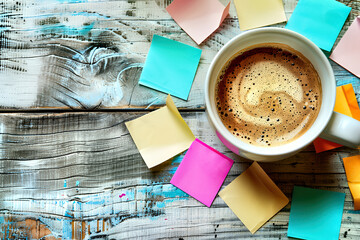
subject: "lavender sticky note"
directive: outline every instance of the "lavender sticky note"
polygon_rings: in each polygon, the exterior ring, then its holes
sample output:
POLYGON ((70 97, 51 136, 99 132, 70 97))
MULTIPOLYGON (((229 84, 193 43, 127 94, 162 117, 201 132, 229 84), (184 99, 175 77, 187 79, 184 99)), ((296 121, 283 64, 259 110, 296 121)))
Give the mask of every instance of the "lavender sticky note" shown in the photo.
POLYGON ((210 207, 233 164, 234 161, 209 146, 198 139, 196 139, 191 145, 175 173, 171 181, 172 184, 193 197, 207 206, 210 207))

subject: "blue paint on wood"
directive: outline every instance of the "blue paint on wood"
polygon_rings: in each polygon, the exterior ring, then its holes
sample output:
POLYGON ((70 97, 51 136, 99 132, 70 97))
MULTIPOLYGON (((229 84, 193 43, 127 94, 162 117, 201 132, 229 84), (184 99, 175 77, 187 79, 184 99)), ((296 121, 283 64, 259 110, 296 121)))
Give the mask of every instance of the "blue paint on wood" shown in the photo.
POLYGON ((347 210, 347 213, 354 214, 360 214, 360 210, 347 210))
POLYGON ((72 239, 72 220, 68 220, 64 219, 62 221, 62 239, 72 239))
POLYGON ((343 85, 350 84, 350 83, 354 86, 352 87, 359 86, 360 86, 360 79, 359 79, 355 77, 349 77, 349 78, 338 80, 336 83, 337 86, 341 86, 343 85))
POLYGON ((57 0, 58 2, 63 3, 85 3, 89 1, 87 0, 57 0))
MULTIPOLYGON (((77 36, 84 36, 86 35, 93 29, 95 22, 93 22, 88 25, 84 25, 80 27, 71 26, 67 26, 63 24, 60 23, 56 24, 39 26, 38 32, 39 31, 43 34, 50 35, 50 36, 55 34, 58 35, 77 36)), ((34 30, 38 30, 36 29, 31 29, 34 30)))

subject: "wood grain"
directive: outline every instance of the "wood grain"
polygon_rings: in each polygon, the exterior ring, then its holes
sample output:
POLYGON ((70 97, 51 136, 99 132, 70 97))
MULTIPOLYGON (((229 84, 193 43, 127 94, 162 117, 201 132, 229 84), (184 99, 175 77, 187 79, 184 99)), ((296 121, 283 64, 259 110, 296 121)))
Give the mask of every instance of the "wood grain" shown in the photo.
MULTIPOLYGON (((143 112, 127 113, 100 113, 23 114, 0 114, 1 137, 0 178, 0 212, 4 222, 1 234, 4 239, 7 226, 13 227, 13 232, 17 232, 27 219, 37 219, 51 231, 48 237, 80 239, 100 236, 104 239, 126 239, 133 238, 150 239, 167 238, 206 239, 215 237, 224 239, 253 237, 270 239, 286 237, 289 212, 289 205, 271 220, 253 236, 218 196, 210 209, 206 207, 169 183, 183 155, 177 157, 152 170, 147 168, 136 148, 123 122, 142 116, 143 112)), ((355 239, 359 236, 360 213, 354 210, 341 158, 352 155, 359 154, 359 150, 350 150, 345 148, 320 154, 315 154, 312 145, 288 160, 271 163, 261 163, 262 167, 290 199, 294 184, 347 193, 340 237, 355 239)), ((212 130, 203 112, 186 112, 181 114, 196 136, 236 161, 225 181, 224 186, 228 184, 252 163, 233 154, 221 144, 212 130)), ((15 238, 15 233, 7 233, 9 238, 15 238)))
MULTIPOLYGON (((203 88, 206 72, 212 59, 220 48, 233 37, 241 33, 233 3, 231 3, 230 14, 218 30, 206 41, 198 47, 190 38, 172 19, 164 8, 171 2, 166 0, 116 1, 59 1, 53 1, 45 5, 39 0, 23 1, 7 0, 0 6, 3 13, 0 22, 3 27, 0 36, 0 88, 4 90, 0 100, 0 108, 22 110, 35 109, 105 109, 134 108, 139 109, 164 104, 166 95, 137 84, 154 33, 203 49, 200 63, 188 101, 174 99, 179 108, 204 108, 203 88)), ((356 92, 360 92, 360 80, 336 64, 331 62, 334 68, 338 85, 353 83, 356 92)), ((360 1, 344 1, 344 3, 350 5, 353 9, 340 35, 341 37, 355 17, 359 14, 360 1)), ((297 0, 286 0, 284 5, 288 19, 296 6, 297 0)), ((284 23, 275 26, 284 27, 284 23)), ((223 5, 228 2, 223 0, 223 5)))
MULTIPOLYGON (((0 115, 0 239, 208 239, 212 238, 227 239, 285 239, 287 232, 290 204, 282 210, 253 236, 220 198, 216 198, 211 208, 206 207, 169 183, 184 154, 178 156, 152 170, 147 168, 136 148, 124 124, 128 120, 136 118, 165 103, 166 95, 138 85, 138 81, 153 35, 157 34, 203 49, 202 57, 188 101, 173 98, 195 136, 236 161, 222 187, 227 185, 252 163, 237 156, 222 145, 210 127, 204 112, 204 83, 206 72, 212 59, 220 48, 240 32, 234 6, 231 2, 230 14, 218 30, 198 47, 171 18, 164 8, 170 4, 172 0, 50 0, 45 2, 40 0, 4 0, 0 4, 0 115)), ((285 161, 260 164, 285 194, 290 199, 293 186, 298 185, 347 193, 341 228, 340 239, 360 239, 360 212, 354 210, 341 158, 360 154, 358 150, 352 150, 345 147, 315 155, 313 146, 309 146, 301 152, 285 161)), ((338 85, 352 83, 360 103, 360 80, 335 63, 331 61, 338 85)), ((360 14, 360 1, 344 1, 352 10, 339 36, 338 41, 355 17, 360 14)), ((284 0, 285 13, 289 19, 297 3, 297 0, 284 0)), ((229 1, 221 0, 224 5, 229 1)), ((275 26, 284 27, 284 23, 275 26)))

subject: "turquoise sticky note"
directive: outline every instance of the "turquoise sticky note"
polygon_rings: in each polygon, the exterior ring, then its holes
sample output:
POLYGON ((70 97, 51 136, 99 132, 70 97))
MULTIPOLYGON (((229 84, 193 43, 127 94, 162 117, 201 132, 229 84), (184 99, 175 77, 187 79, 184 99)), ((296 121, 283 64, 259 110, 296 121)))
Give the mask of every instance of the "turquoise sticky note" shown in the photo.
POLYGON ((334 0, 299 0, 299 1, 286 26, 286 28, 299 33, 303 35, 315 43, 319 47, 324 50, 330 52, 350 12, 351 8, 341 3, 334 0))
POLYGON ((295 186, 293 192, 291 205, 288 231, 287 236, 289 237, 312 240, 333 240, 339 240, 340 229, 342 217, 345 198, 345 193, 314 189, 295 186))
POLYGON ((152 41, 148 55, 142 72, 140 77, 139 84, 152 88, 159 91, 164 92, 182 99, 187 100, 195 75, 200 60, 201 50, 179 42, 156 35, 154 35, 152 41))

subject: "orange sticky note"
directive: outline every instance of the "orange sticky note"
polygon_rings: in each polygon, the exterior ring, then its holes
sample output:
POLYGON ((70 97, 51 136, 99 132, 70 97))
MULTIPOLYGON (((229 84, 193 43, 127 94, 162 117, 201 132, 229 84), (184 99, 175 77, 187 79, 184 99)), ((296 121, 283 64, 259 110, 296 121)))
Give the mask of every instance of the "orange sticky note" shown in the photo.
POLYGON ((346 85, 342 86, 344 93, 345 96, 351 113, 352 117, 360 121, 360 112, 359 105, 356 98, 354 90, 351 83, 346 85))
POLYGON ((359 155, 351 157, 343 158, 344 165, 347 178, 349 187, 353 198, 354 204, 354 210, 360 210, 360 155, 359 155))
MULTIPOLYGON (((335 111, 351 117, 360 121, 360 111, 352 84, 348 84, 346 85, 340 86, 336 88, 336 100, 334 110, 335 111)), ((320 153, 321 152, 331 150, 342 146, 342 145, 335 143, 331 142, 321 138, 318 138, 313 142, 315 147, 316 153, 320 153)))

